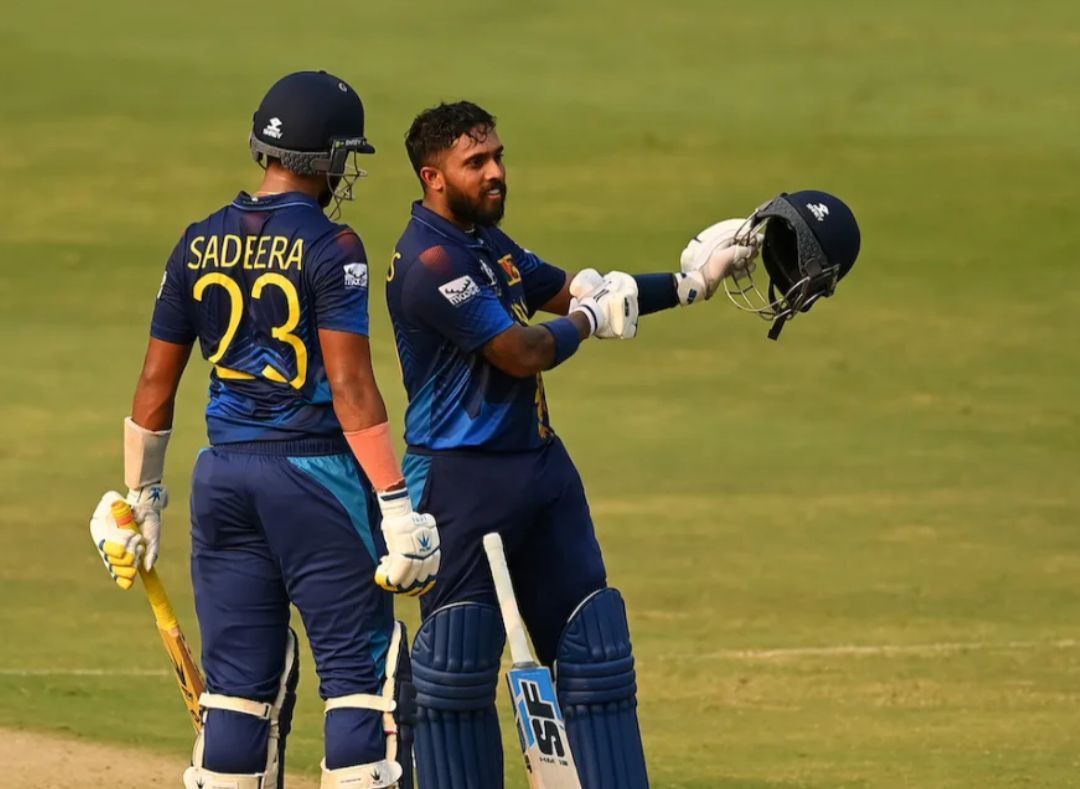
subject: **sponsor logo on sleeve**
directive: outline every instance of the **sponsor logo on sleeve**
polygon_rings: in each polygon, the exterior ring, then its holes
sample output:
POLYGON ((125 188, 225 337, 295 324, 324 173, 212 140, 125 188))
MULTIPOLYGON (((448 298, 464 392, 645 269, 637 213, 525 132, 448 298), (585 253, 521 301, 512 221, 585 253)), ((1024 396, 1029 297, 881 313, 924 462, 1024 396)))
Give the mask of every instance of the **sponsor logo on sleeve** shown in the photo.
POLYGON ((480 294, 480 288, 469 275, 464 275, 439 286, 439 291, 452 306, 458 307, 480 294))
POLYGON ((362 262, 355 262, 343 265, 344 273, 344 285, 346 289, 366 288, 368 285, 368 268, 366 263, 362 262))

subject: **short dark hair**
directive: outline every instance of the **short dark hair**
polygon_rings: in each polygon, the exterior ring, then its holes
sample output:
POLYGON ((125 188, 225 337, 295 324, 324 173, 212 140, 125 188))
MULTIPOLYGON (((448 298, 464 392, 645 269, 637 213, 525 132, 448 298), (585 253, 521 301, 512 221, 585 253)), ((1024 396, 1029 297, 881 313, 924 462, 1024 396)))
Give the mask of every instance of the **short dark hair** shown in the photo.
POLYGON ((405 142, 409 158, 414 170, 418 174, 422 167, 431 163, 432 158, 440 152, 451 148, 457 138, 464 134, 480 142, 496 125, 496 118, 479 106, 469 101, 459 101, 449 104, 443 103, 423 111, 415 118, 406 135, 405 142))

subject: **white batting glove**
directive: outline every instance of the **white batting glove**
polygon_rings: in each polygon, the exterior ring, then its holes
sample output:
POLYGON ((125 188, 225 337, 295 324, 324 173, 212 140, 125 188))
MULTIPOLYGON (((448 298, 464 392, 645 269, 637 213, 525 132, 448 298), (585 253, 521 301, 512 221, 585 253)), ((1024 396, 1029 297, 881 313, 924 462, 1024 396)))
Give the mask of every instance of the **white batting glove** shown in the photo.
POLYGON ((113 502, 123 500, 122 496, 113 490, 103 495, 95 509, 90 521, 90 529, 92 540, 113 580, 124 590, 131 588, 138 571, 138 562, 145 552, 146 544, 144 537, 135 529, 123 529, 117 526, 111 510, 113 502))
POLYGON ((389 554, 382 558, 375 572, 376 583, 387 591, 418 597, 424 594, 434 586, 441 560, 440 539, 435 519, 429 514, 414 512, 407 491, 403 489, 378 493, 378 497, 382 516, 381 528, 389 554))
POLYGON ((724 278, 740 272, 751 272, 763 238, 760 233, 749 239, 747 244, 735 244, 735 236, 746 223, 745 219, 735 218, 716 223, 697 234, 686 246, 680 256, 681 273, 676 274, 678 298, 681 304, 688 305, 702 298, 710 299, 724 278))
POLYGON ((135 489, 129 489, 126 499, 132 509, 135 520, 145 542, 145 551, 143 555, 143 566, 148 572, 154 565, 159 553, 160 538, 162 523, 161 511, 168 505, 168 494, 166 486, 161 481, 135 489))
POLYGON ((593 336, 602 339, 631 339, 636 336, 639 315, 637 283, 631 275, 621 272, 610 272, 602 277, 596 269, 584 269, 577 274, 571 282, 569 290, 572 296, 569 312, 581 312, 589 318, 593 336))

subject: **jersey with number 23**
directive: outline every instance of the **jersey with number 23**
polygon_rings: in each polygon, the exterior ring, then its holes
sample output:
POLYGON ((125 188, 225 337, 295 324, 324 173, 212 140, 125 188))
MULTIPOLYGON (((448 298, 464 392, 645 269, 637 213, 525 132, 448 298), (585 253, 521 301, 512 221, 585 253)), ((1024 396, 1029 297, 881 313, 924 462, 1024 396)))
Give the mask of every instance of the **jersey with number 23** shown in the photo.
POLYGON ((212 365, 206 420, 210 442, 215 444, 339 435, 341 428, 334 413, 319 344, 318 329, 368 334, 368 265, 362 241, 349 227, 331 222, 315 199, 298 192, 256 197, 241 193, 232 203, 187 229, 168 260, 152 319, 151 337, 180 345, 199 341, 202 354, 212 365))

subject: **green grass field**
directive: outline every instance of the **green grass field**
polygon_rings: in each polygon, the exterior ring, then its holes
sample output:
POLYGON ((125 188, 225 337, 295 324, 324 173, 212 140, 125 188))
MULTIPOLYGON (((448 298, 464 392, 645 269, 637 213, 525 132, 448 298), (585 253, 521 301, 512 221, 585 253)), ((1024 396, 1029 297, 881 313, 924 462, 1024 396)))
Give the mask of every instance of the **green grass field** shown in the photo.
MULTIPOLYGON (((955 787, 1080 785, 1080 359, 1076 257, 1080 160, 1080 5, 1066 0, 928 2, 614 2, 344 4, 111 2, 97 5, 42 1, 11 6, 0 23, 0 70, 6 75, 0 126, 0 328, 3 338, 0 463, 0 725, 60 731, 186 756, 192 736, 171 680, 160 676, 78 676, 82 669, 156 670, 164 660, 142 596, 110 585, 87 538, 86 521, 101 492, 121 484, 120 421, 128 410, 163 263, 182 229, 257 181, 244 144, 251 113, 268 84, 290 69, 322 67, 348 78, 365 97, 376 155, 347 218, 362 234, 377 270, 388 258, 417 190, 400 141, 414 113, 440 99, 473 98, 496 113, 508 152, 510 199, 505 228, 526 245, 567 268, 675 269, 683 242, 707 223, 746 212, 778 192, 820 187, 850 202, 864 229, 861 260, 836 297, 790 325, 777 345, 765 340, 766 325, 720 301, 647 319, 635 343, 591 345, 546 380, 554 421, 585 476, 613 582, 629 599, 639 670, 642 721, 654 787, 955 787)), ((191 634, 196 631, 187 582, 187 486, 195 450, 202 445, 206 364, 194 363, 183 386, 166 476, 173 491, 161 568, 191 634)), ((320 756, 321 710, 308 656, 289 762, 314 774, 320 756)), ((373 341, 381 384, 399 425, 404 405, 380 288, 373 292, 373 341)), ((508 786, 525 786, 507 737, 508 786)))

